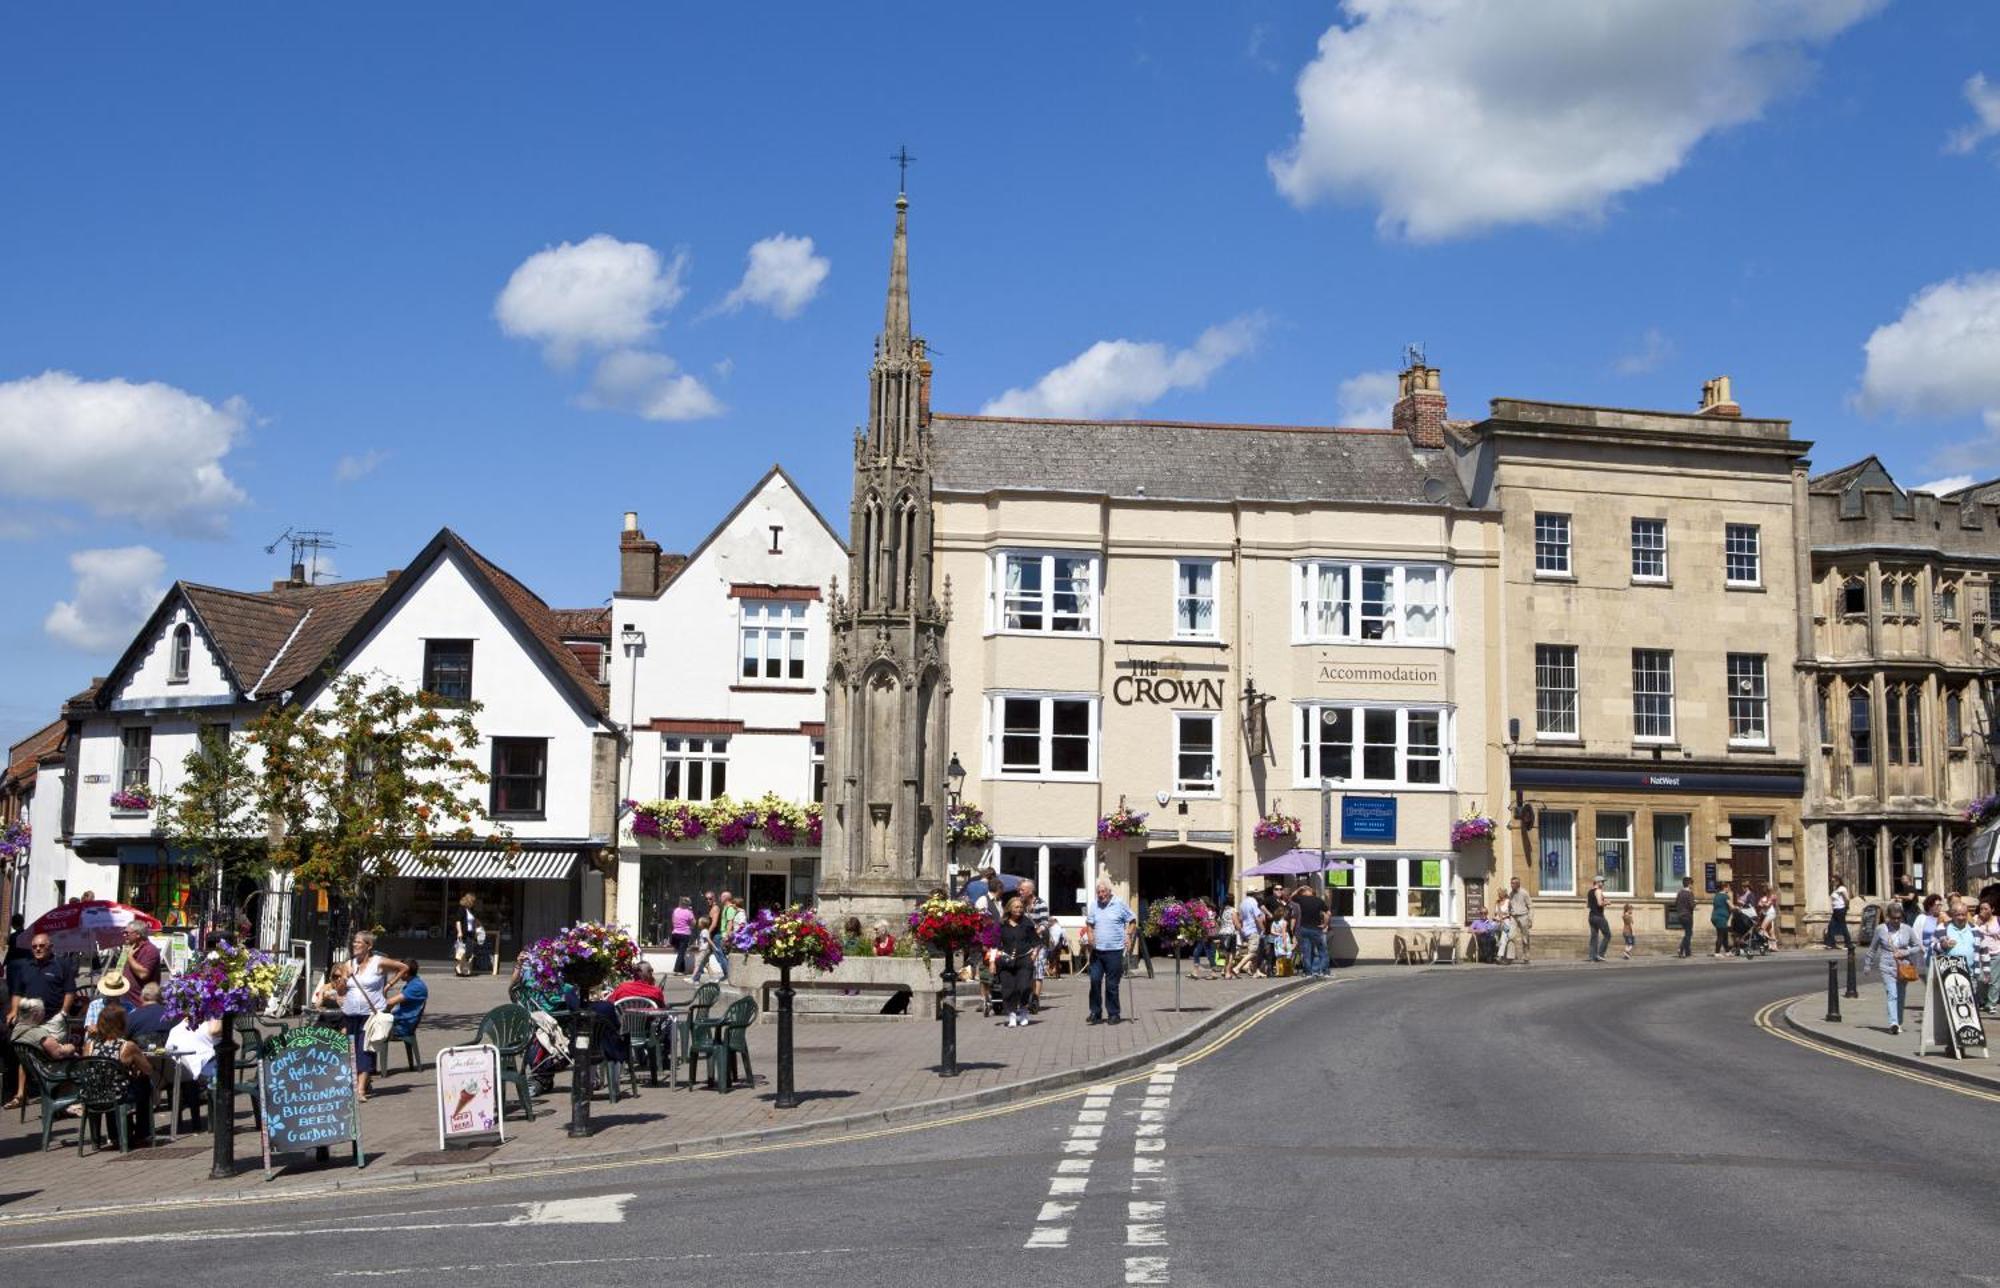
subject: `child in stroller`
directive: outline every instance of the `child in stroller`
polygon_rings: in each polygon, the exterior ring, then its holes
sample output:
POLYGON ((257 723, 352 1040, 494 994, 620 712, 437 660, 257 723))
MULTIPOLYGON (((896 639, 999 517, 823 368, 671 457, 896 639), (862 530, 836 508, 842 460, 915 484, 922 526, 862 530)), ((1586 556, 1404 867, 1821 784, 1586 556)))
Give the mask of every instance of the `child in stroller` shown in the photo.
POLYGON ((1771 946, 1754 907, 1737 906, 1732 912, 1731 927, 1735 954, 1746 959, 1754 956, 1769 954, 1771 946))

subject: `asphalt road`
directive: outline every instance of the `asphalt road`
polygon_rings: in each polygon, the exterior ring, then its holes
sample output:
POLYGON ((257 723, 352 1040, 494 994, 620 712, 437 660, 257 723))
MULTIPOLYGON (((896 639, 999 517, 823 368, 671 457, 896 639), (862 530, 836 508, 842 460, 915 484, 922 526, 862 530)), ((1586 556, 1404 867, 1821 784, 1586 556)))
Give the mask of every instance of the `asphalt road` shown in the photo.
MULTIPOLYGON (((322 1282, 652 1284, 688 1278, 712 1288, 783 1283, 889 1288, 946 1282, 1217 1285, 1364 1284, 1994 1284, 2000 1123, 1994 1104, 1835 1059, 1758 1032, 1750 1018, 1762 1004, 1822 982, 1823 958, 1803 953, 1757 962, 1674 967, 1420 972, 1304 990, 1226 1043, 1182 1055, 1178 1067, 968 1120, 702 1160, 562 1171, 490 1181, 0 1225, 0 1260, 11 1283, 98 1282, 132 1278, 221 1284, 322 1282)), ((667 1094, 696 1134, 702 1093, 667 1094)))

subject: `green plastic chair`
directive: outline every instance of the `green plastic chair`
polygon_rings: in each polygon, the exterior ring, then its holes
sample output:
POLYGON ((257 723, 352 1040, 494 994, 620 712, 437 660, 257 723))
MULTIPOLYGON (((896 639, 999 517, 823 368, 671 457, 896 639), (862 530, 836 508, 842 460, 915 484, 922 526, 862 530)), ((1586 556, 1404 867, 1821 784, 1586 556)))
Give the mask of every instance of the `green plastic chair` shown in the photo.
POLYGON ((684 1007, 685 1013, 680 1029, 682 1034, 682 1057, 685 1061, 690 1088, 693 1081, 695 1066, 693 1041, 695 1035, 702 1025, 712 1023, 710 1011, 720 998, 721 986, 716 983, 706 983, 697 986, 691 999, 684 1007))
POLYGON ((498 1049, 502 1084, 516 1088, 520 1099, 522 1119, 526 1120, 534 1118, 533 1089, 526 1068, 527 1051, 535 1035, 534 1025, 527 1010, 518 1004, 509 1003, 492 1009, 480 1020, 472 1044, 490 1043, 498 1049))
POLYGON ((78 1149, 82 1155, 85 1135, 89 1136, 97 1148, 102 1148, 104 1119, 112 1121, 120 1154, 130 1153, 132 1126, 140 1108, 125 1098, 128 1078, 125 1068, 118 1060, 105 1056, 89 1056, 76 1061, 71 1075, 77 1089, 77 1101, 83 1106, 83 1125, 79 1130, 78 1149))
POLYGON ((29 1082, 39 1100, 42 1117, 42 1148, 45 1153, 50 1148, 53 1125, 71 1105, 80 1103, 75 1090, 63 1091, 65 1084, 72 1085, 74 1060, 51 1060, 37 1045, 26 1042, 15 1042, 13 1048, 18 1063, 27 1070, 29 1082))
POLYGON ((652 1020, 662 1012, 644 998, 626 998, 614 1004, 619 1017, 621 1032, 632 1057, 631 1064, 634 1093, 637 1089, 636 1070, 640 1059, 646 1060, 649 1070, 649 1086, 659 1087, 662 1058, 660 1035, 652 1020))
POLYGON ((691 1078, 702 1058, 708 1059, 709 1077, 725 1095, 731 1090, 736 1056, 742 1056, 745 1085, 754 1085, 754 1076, 747 1045, 747 1033, 757 1014, 757 1007, 753 998, 746 996, 731 1003, 721 1018, 702 1021, 694 1032, 690 1065, 691 1078))

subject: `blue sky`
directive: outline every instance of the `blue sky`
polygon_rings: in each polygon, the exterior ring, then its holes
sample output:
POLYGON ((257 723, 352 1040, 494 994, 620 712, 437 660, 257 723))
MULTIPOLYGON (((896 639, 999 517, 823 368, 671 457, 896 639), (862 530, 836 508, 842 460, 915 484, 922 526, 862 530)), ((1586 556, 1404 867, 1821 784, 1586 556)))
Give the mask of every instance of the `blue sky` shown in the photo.
POLYGON ((1896 0, 1354 0, 1343 5, 949 6, 345 6, 312 16, 266 6, 9 8, 0 30, 0 558, 11 610, 0 623, 0 737, 19 737, 114 659, 135 618, 173 577, 254 588, 284 571, 261 547, 289 525, 332 529, 342 576, 400 566, 446 523, 558 605, 602 603, 613 585, 620 511, 674 548, 695 543, 774 459, 838 522, 882 297, 898 144, 909 144, 914 321, 933 344, 938 407, 1312 423, 1366 422, 1406 342, 1424 342, 1459 417, 1502 395, 1685 409, 1707 376, 1730 373, 1747 414, 1791 416, 1821 469, 1878 451, 1906 483, 2000 471, 2000 8, 1896 0))

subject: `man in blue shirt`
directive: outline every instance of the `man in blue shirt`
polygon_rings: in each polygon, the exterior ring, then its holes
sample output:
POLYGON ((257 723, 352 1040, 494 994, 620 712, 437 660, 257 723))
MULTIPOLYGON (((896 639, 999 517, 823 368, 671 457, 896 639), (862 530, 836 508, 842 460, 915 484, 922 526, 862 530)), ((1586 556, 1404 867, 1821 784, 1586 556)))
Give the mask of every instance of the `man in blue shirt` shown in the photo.
POLYGON ((1114 898, 1109 881, 1101 876, 1096 883, 1094 901, 1085 909, 1085 930, 1091 938, 1092 950, 1089 966, 1089 1024, 1098 1024, 1106 1018, 1114 1025, 1121 1022, 1120 993, 1129 928, 1137 921, 1132 909, 1122 901, 1114 898))

